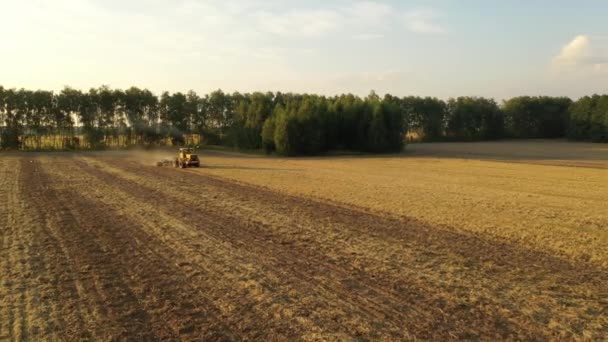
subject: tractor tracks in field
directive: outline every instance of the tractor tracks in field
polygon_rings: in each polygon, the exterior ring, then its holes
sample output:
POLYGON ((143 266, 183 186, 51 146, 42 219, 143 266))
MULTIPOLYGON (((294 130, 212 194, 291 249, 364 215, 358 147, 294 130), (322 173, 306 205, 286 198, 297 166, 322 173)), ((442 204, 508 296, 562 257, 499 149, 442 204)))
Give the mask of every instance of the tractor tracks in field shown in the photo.
POLYGON ((19 185, 17 181, 19 170, 11 165, 12 160, 0 159, 0 171, 3 175, 0 179, 0 230, 1 237, 0 260, 0 339, 7 339, 11 336, 23 336, 26 329, 26 316, 24 302, 25 279, 19 275, 26 272, 25 268, 29 266, 26 259, 24 241, 18 231, 18 222, 20 218, 12 208, 19 205, 17 198, 18 189, 19 185))
MULTIPOLYGON (((42 216, 41 221, 46 228, 50 246, 45 251, 49 255, 58 250, 63 252, 62 258, 54 268, 54 273, 58 278, 56 283, 63 294, 71 294, 68 298, 57 298, 59 303, 76 312, 77 321, 68 322, 63 330, 64 337, 71 339, 88 338, 100 339, 118 337, 125 328, 126 322, 121 322, 110 306, 118 302, 115 297, 123 297, 120 301, 126 304, 117 311, 127 312, 131 309, 123 296, 128 295, 128 290, 120 278, 115 276, 111 264, 98 261, 105 259, 104 246, 99 245, 94 236, 83 230, 82 220, 87 220, 87 216, 79 217, 69 199, 70 191, 62 187, 57 187, 56 182, 48 177, 38 162, 36 162, 24 169, 22 174, 29 187, 24 195, 30 200, 36 211, 42 216)), ((142 331, 131 327, 130 332, 134 337, 145 337, 142 331)), ((93 211, 96 205, 90 206, 89 212, 93 211)), ((90 222, 99 222, 100 217, 90 222)))
POLYGON ((51 307, 41 305, 46 297, 51 296, 56 293, 49 283, 44 267, 46 263, 45 256, 41 251, 42 246, 38 237, 40 230, 36 223, 36 213, 30 212, 32 208, 22 194, 26 184, 21 177, 21 167, 16 158, 10 158, 1 162, 2 181, 0 185, 0 234, 2 238, 0 248, 0 340, 6 338, 13 338, 19 340, 35 339, 39 336, 57 337, 53 333, 54 326, 61 320, 51 307))
MULTIPOLYGON (((449 294, 438 292, 438 288, 430 286, 411 273, 412 277, 395 277, 395 273, 370 272, 364 268, 352 268, 361 262, 358 258, 339 252, 330 258, 316 250, 314 243, 302 245, 291 236, 273 232, 273 228, 253 219, 248 221, 210 202, 196 200, 196 196, 184 194, 183 198, 171 191, 154 189, 147 185, 138 184, 82 163, 77 163, 81 169, 108 184, 116 184, 140 201, 159 201, 164 207, 169 203, 179 203, 205 210, 189 214, 192 218, 198 220, 205 232, 214 234, 218 240, 231 241, 235 247, 257 253, 262 261, 269 257, 271 266, 288 273, 281 275, 287 279, 294 276, 304 280, 331 300, 340 302, 342 307, 355 307, 365 319, 378 322, 392 322, 395 326, 409 322, 406 326, 414 336, 425 338, 444 336, 470 336, 467 327, 472 327, 484 337, 505 334, 529 338, 543 335, 542 330, 527 322, 527 318, 516 311, 507 314, 488 298, 476 303, 455 303, 449 294)), ((362 213, 343 208, 333 208, 326 205, 296 198, 284 198, 278 194, 198 175, 177 174, 167 170, 142 168, 138 165, 109 162, 115 166, 132 174, 140 174, 179 190, 179 184, 205 184, 203 190, 218 194, 223 191, 239 197, 252 197, 257 201, 266 201, 295 215, 302 215, 302 210, 310 210, 310 215, 327 225, 337 222, 359 234, 379 234, 369 230, 376 227, 382 232, 385 218, 370 215, 372 221, 361 220, 362 213), (215 189, 209 189, 209 184, 214 182, 215 189)), ((164 210, 181 212, 179 208, 170 206, 164 210)), ((400 229, 412 229, 401 222, 400 229)), ((436 244, 429 245, 430 249, 437 248, 436 244)), ((234 207, 233 210, 240 210, 244 207, 234 207)), ((310 287, 304 290, 311 291, 310 287)))
POLYGON ((188 282, 176 275, 174 262, 164 258, 155 250, 162 250, 160 246, 150 247, 154 242, 130 227, 138 225, 125 218, 112 215, 113 211, 99 202, 93 202, 85 198, 70 185, 49 177, 38 161, 23 172, 33 194, 30 199, 38 211, 48 216, 48 221, 58 239, 67 252, 70 261, 55 271, 67 273, 78 280, 80 298, 70 303, 93 311, 86 317, 85 326, 70 324, 64 329, 65 336, 75 339, 85 338, 102 339, 154 339, 201 338, 217 339, 215 333, 224 334, 227 330, 212 309, 213 307, 193 291, 188 282), (69 272, 70 267, 76 271, 69 272))
MULTIPOLYGON (((452 331, 459 331, 448 323, 474 325, 477 331, 486 331, 481 336, 490 336, 491 332, 533 336, 542 332, 558 337, 569 337, 587 331, 592 337, 604 336, 608 333, 606 317, 601 314, 607 307, 605 284, 608 280, 608 274, 594 265, 574 262, 507 242, 492 241, 476 236, 459 233, 444 227, 430 226, 409 218, 395 219, 360 210, 298 197, 290 196, 193 172, 175 172, 175 170, 144 167, 137 163, 103 160, 103 162, 127 173, 121 176, 141 175, 167 186, 156 190, 159 198, 175 192, 167 188, 184 190, 184 200, 198 208, 206 208, 200 219, 210 218, 220 222, 228 219, 240 228, 224 235, 223 239, 231 239, 249 230, 250 237, 243 236, 244 241, 257 242, 272 255, 287 255, 291 253, 307 260, 322 273, 334 272, 336 279, 349 279, 356 286, 363 286, 361 298, 355 299, 356 303, 365 298, 384 298, 384 302, 391 301, 411 304, 398 311, 416 314, 421 331, 440 330, 443 326, 452 331), (421 248, 424 252, 415 256, 414 264, 430 260, 432 268, 439 268, 439 278, 425 280, 427 275, 411 273, 404 277, 380 270, 374 275, 373 263, 366 264, 359 258, 337 252, 337 258, 327 259, 327 252, 316 255, 309 251, 335 241, 318 240, 302 246, 298 240, 329 234, 334 226, 339 226, 338 233, 345 231, 356 236, 371 236, 421 248), (294 230, 303 230, 316 220, 321 229, 312 235, 297 235, 292 228, 277 233, 272 231, 277 227, 266 227, 258 220, 247 220, 254 212, 244 213, 243 218, 230 211, 230 206, 222 208, 212 201, 202 200, 205 195, 190 196, 187 189, 194 184, 209 192, 220 202, 225 199, 221 194, 238 198, 233 210, 245 210, 254 203, 264 203, 275 212, 283 212, 286 217, 309 217, 310 221, 294 230), (462 276, 455 283, 456 287, 437 287, 434 283, 442 277, 462 276), (409 297, 396 292, 396 288, 410 291, 409 297), (446 297, 441 291, 453 292, 454 298, 446 297), (361 268, 352 270, 352 264, 361 264, 361 268), (482 297, 473 301, 461 297, 482 297), (474 284, 478 280, 485 283, 480 286, 474 284), (323 265, 334 266, 323 270, 323 265), (453 264, 447 267, 437 263, 453 264), (553 310, 561 305, 559 312, 553 310)), ((142 182, 129 186, 136 193, 142 187, 142 182)), ((312 265, 297 264, 293 270, 300 271, 312 265)), ((155 186, 147 182, 147 195, 153 197, 149 190, 155 186)), ((285 219, 285 226, 299 222, 285 219)), ((433 273, 433 269, 418 269, 417 271, 433 273)), ((401 264, 404 271, 414 265, 401 264)), ((356 291, 350 291, 349 296, 356 297, 356 291)), ((397 315, 397 321, 406 319, 397 315)), ((418 336, 426 337, 418 331, 418 336)))
POLYGON ((32 204, 28 195, 30 185, 24 171, 30 165, 15 158, 11 160, 10 171, 3 173, 3 180, 7 181, 1 188, 2 197, 0 212, 2 241, 0 264, 3 264, 0 282, 3 292, 0 299, 3 308, 0 312, 0 339, 7 337, 18 340, 35 340, 44 337, 50 339, 60 339, 61 332, 69 332, 66 327, 79 325, 80 312, 75 308, 67 308, 65 303, 70 303, 70 294, 75 293, 73 285, 67 280, 56 266, 62 262, 61 269, 66 269, 67 263, 57 244, 48 242, 54 238, 49 235, 46 223, 40 212, 32 204))
POLYGON ((30 237, 36 249, 35 272, 41 281, 40 288, 46 290, 45 294, 39 297, 39 306, 50 311, 52 318, 48 320, 49 326, 42 336, 52 336, 57 333, 56 338, 87 339, 92 338, 94 327, 91 320, 94 315, 94 306, 90 301, 90 294, 84 290, 86 286, 86 280, 79 276, 79 270, 75 264, 67 243, 60 235, 59 229, 64 223, 64 209, 56 208, 57 202, 52 206, 53 210, 48 210, 48 204, 53 202, 53 198, 45 179, 40 177, 38 163, 22 159, 20 165, 21 171, 19 177, 21 185, 19 192, 28 207, 26 226, 37 231, 30 237))

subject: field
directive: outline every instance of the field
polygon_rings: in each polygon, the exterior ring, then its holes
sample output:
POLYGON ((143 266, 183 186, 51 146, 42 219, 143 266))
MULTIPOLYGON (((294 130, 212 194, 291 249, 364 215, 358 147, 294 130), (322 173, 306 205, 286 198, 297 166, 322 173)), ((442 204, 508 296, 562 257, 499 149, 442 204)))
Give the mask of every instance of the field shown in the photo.
POLYGON ((16 153, 0 155, 0 340, 106 340, 110 339, 261 340, 393 340, 416 339, 527 340, 570 339, 606 340, 608 334, 608 145, 530 141, 524 142, 429 144, 410 145, 404 154, 380 156, 339 156, 291 159, 206 151, 200 152, 205 168, 183 170, 153 166, 157 159, 172 156, 169 152, 16 153))

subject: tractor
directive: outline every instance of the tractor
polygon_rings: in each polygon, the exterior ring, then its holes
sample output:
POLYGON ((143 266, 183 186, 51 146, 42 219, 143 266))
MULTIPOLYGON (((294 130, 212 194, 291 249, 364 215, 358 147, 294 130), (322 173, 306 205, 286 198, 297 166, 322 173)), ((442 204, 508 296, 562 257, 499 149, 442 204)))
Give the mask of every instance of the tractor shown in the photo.
POLYGON ((180 148, 179 150, 178 157, 175 158, 173 163, 174 167, 184 168, 191 167, 200 167, 200 161, 197 155, 192 148, 180 148))

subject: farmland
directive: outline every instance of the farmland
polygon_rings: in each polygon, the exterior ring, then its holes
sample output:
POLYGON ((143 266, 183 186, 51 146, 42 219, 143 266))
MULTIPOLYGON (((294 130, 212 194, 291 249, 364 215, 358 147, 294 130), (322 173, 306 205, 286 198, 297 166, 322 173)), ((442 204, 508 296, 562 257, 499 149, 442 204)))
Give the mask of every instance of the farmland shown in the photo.
POLYGON ((201 151, 204 168, 183 170, 155 167, 153 161, 173 155, 169 152, 14 153, 0 156, 0 339, 52 340, 163 339, 217 340, 328 339, 518 339, 604 339, 608 338, 608 148, 604 145, 558 142, 528 141, 522 142, 426 144, 411 145, 403 154, 284 158, 201 151))

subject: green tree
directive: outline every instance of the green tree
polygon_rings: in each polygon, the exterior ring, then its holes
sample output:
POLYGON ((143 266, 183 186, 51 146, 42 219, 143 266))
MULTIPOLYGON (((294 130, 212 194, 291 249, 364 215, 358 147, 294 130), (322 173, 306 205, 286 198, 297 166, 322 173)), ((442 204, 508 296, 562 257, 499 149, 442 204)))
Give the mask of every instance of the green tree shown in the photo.
POLYGON ((233 122, 233 113, 232 102, 230 96, 225 94, 222 90, 217 90, 208 95, 207 101, 210 122, 210 126, 216 130, 220 141, 224 141, 224 135, 233 122))
POLYGON ((276 126, 275 115, 268 117, 263 126, 261 135, 262 141, 262 146, 266 153, 270 153, 276 150, 275 141, 275 134, 276 126))
POLYGON ((261 135, 264 123, 271 114, 273 109, 273 93, 254 93, 245 95, 235 94, 232 96, 232 100, 234 108, 234 115, 232 125, 232 139, 235 146, 240 148, 255 149, 262 147, 262 140, 261 135))
POLYGON ((554 138, 566 136, 567 131, 568 119, 568 111, 571 104, 571 100, 563 97, 538 97, 523 96, 510 99, 504 102, 502 108, 505 118, 507 132, 512 136, 518 138, 554 138))
POLYGON ((6 149, 18 149, 20 146, 20 137, 23 132, 23 121, 25 114, 24 105, 25 99, 23 90, 18 91, 14 89, 7 89, 3 91, 3 114, 4 128, 0 137, 1 148, 6 149))
POLYGON ((296 154, 295 144, 296 144, 293 134, 295 133, 294 126, 295 122, 295 118, 289 114, 287 110, 280 106, 275 113, 274 145, 278 154, 288 156, 296 154))
POLYGON ((443 136, 445 128, 445 120, 446 106, 445 102, 436 98, 428 97, 423 98, 409 96, 411 97, 403 97, 401 105, 405 116, 408 120, 408 129, 416 131, 422 134, 423 141, 434 141, 441 140, 443 136))
POLYGON ((446 137, 452 140, 463 140, 468 141, 497 139, 502 138, 504 129, 504 121, 502 113, 493 99, 489 99, 474 97, 460 97, 456 99, 451 99, 447 102, 446 113, 446 137))
POLYGON ((41 137, 50 133, 51 131, 52 120, 53 100, 54 96, 52 92, 48 91, 37 90, 30 94, 30 113, 27 125, 35 136, 36 144, 36 148, 41 148, 41 137))
POLYGON ((74 128, 75 120, 80 116, 80 112, 82 97, 82 92, 78 90, 69 87, 65 87, 55 98, 54 114, 55 120, 55 126, 56 132, 61 138, 60 148, 63 149, 70 148, 74 148, 73 142, 74 134, 74 128))

